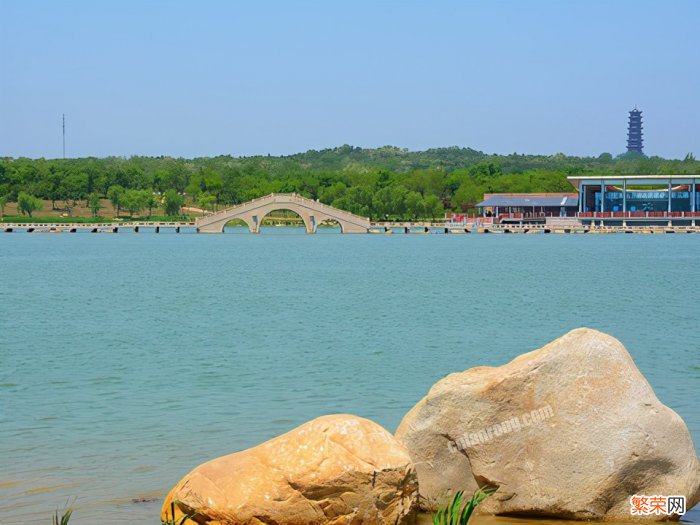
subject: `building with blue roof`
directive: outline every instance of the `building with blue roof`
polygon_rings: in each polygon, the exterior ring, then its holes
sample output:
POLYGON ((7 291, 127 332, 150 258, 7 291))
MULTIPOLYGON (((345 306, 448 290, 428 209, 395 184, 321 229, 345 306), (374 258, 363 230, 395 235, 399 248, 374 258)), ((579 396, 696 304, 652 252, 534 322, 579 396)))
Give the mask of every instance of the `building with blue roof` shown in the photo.
POLYGON ((499 218, 506 222, 512 220, 528 222, 542 222, 548 217, 575 217, 578 209, 578 197, 576 193, 500 193, 496 194, 484 194, 484 200, 475 206, 481 210, 481 216, 499 218))

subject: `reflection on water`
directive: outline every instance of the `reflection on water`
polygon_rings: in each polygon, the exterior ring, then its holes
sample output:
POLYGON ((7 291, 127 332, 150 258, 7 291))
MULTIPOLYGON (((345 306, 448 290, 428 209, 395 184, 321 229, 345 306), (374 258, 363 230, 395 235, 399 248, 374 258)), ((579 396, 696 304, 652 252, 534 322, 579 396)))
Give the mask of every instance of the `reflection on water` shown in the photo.
POLYGON ((252 446, 325 413, 348 412, 370 418, 394 431, 404 414, 444 375, 478 365, 500 365, 583 324, 620 337, 662 401, 684 417, 698 446, 700 411, 696 400, 700 371, 697 317, 700 307, 697 236, 509 236, 367 235, 363 236, 305 235, 293 228, 269 228, 260 235, 123 234, 109 235, 0 234, 0 516, 8 524, 46 523, 53 510, 77 497, 73 524, 156 524, 160 504, 153 502, 194 466, 208 459, 252 446))

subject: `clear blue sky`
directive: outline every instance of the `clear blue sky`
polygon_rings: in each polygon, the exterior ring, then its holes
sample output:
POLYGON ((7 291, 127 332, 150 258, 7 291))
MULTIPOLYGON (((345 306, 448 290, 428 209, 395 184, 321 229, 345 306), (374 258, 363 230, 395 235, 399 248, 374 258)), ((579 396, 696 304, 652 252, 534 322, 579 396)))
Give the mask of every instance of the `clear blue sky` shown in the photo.
POLYGON ((60 1, 0 0, 0 156, 60 157, 61 153, 61 113, 67 114, 67 156, 148 155, 184 156, 282 154, 347 144, 370 147, 390 144, 411 149, 456 145, 467 146, 491 153, 564 153, 581 155, 618 154, 625 150, 627 111, 637 104, 645 113, 645 153, 682 158, 688 151, 700 156, 700 2, 696 0, 458 1, 190 1, 60 1))

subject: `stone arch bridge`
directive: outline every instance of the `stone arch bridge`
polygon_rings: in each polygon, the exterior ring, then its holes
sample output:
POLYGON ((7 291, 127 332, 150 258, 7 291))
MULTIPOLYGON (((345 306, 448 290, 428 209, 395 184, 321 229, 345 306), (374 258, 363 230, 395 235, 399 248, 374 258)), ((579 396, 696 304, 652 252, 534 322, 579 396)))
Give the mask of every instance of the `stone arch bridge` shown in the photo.
POLYGON ((309 199, 296 194, 271 194, 198 218, 195 222, 198 232, 207 233, 222 233, 227 222, 239 219, 246 223, 251 233, 258 233, 264 218, 271 212, 281 210, 289 210, 299 215, 305 224, 307 233, 315 233, 319 224, 325 221, 335 221, 340 225, 342 233, 368 233, 370 226, 369 219, 323 204, 315 200, 309 199))

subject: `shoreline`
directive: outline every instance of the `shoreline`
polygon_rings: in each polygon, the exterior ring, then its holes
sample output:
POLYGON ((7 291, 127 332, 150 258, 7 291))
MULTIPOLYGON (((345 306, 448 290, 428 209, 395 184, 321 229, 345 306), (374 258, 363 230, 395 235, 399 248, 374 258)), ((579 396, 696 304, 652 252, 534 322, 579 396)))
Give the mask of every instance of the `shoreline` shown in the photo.
MULTIPOLYGON (((527 235, 572 234, 580 235, 587 234, 700 234, 700 226, 663 226, 659 225, 621 226, 592 226, 588 225, 567 227, 540 225, 521 226, 505 225, 472 225, 456 227, 451 226, 404 223, 380 223, 374 222, 368 227, 366 232, 346 232, 353 235, 371 234, 424 235, 502 235, 523 234, 527 235)), ((57 222, 47 221, 0 223, 0 233, 119 233, 130 232, 159 233, 163 230, 172 230, 179 234, 184 228, 189 233, 215 233, 213 232, 201 232, 194 221, 148 221, 134 220, 114 222, 107 221, 89 222, 57 222)), ((303 229, 305 224, 301 221, 294 223, 286 220, 272 223, 262 223, 261 228, 284 228, 303 229)), ((320 223, 316 229, 329 230, 339 230, 342 234, 346 233, 336 224, 328 224, 320 223)), ((225 227, 247 229, 242 223, 225 227)))

